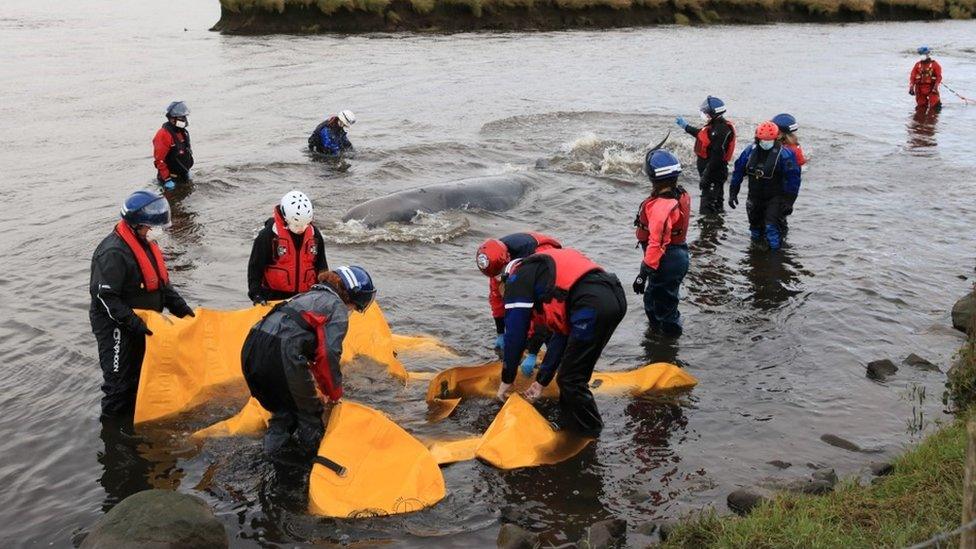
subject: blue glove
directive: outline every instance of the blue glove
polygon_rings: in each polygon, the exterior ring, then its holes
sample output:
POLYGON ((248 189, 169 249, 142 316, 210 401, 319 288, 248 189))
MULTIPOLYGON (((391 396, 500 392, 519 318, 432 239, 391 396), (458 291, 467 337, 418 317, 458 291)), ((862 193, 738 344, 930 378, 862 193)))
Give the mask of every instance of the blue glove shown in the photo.
POLYGON ((176 183, 171 179, 169 179, 162 183, 163 188, 168 191, 173 191, 176 187, 176 183))
POLYGON ((193 174, 191 170, 187 170, 187 179, 188 181, 192 181, 193 179, 193 174))
POLYGON ((687 121, 682 117, 680 117, 680 116, 676 118, 676 124, 683 129, 687 127, 688 125, 687 121))
POLYGON ((537 354, 527 354, 524 358, 521 364, 521 372, 527 377, 531 375, 536 365, 537 361, 537 354))
POLYGON ((504 334, 499 334, 496 338, 494 347, 497 349, 502 350, 504 349, 504 334))

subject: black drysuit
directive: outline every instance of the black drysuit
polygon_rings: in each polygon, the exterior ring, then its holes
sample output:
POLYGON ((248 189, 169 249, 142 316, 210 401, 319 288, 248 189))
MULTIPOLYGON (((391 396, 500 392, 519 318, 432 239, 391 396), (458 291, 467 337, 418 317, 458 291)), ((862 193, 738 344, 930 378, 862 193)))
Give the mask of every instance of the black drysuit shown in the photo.
MULTIPOLYGON (((559 387, 560 427, 575 431, 585 436, 598 437, 604 424, 588 385, 596 363, 614 331, 626 313, 626 299, 621 285, 615 274, 604 272, 590 272, 578 280, 569 290, 566 300, 566 315, 571 328, 568 335, 554 331, 547 344, 547 352, 535 380, 545 387, 559 371, 556 381, 559 387)), ((502 382, 513 383, 524 347, 533 309, 540 312, 542 303, 552 291, 555 279, 554 261, 544 255, 535 255, 523 261, 514 274, 510 275, 505 287, 506 319, 505 342, 505 359, 502 375, 502 382)))
MULTIPOLYGON (((102 390, 104 394, 101 403, 103 416, 120 416, 133 414, 145 346, 145 337, 148 331, 143 321, 132 310, 145 309, 161 312, 164 307, 176 316, 182 317, 193 312, 173 286, 160 281, 161 288, 152 292, 145 290, 142 274, 134 254, 122 238, 113 230, 97 247, 92 258, 90 284, 91 303, 89 313, 91 326, 97 342, 100 363, 103 373, 102 390)), ((158 272, 149 244, 137 236, 151 262, 158 272)))
MULTIPOLYGON (((724 212, 724 185, 728 175, 728 163, 725 159, 726 152, 729 142, 733 137, 733 130, 730 124, 723 117, 719 116, 711 119, 707 126, 709 134, 709 142, 705 158, 696 155, 697 161, 697 168, 700 178, 700 215, 716 214, 724 212)), ((687 125, 684 129, 688 133, 696 137, 696 151, 698 148, 698 135, 702 128, 687 125)))

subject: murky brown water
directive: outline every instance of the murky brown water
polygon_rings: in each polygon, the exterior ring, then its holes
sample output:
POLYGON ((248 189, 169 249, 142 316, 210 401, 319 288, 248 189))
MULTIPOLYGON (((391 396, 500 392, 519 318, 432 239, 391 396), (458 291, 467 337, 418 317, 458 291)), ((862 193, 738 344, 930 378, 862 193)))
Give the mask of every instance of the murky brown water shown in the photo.
MULTIPOLYGON (((976 94, 976 26, 973 22, 644 29, 603 32, 429 36, 224 37, 206 30, 217 18, 216 2, 128 3, 7 0, 0 11, 0 114, 6 138, 0 153, 2 202, 0 360, 1 542, 64 546, 120 498, 147 486, 173 488, 206 498, 239 546, 355 541, 468 546, 492 543, 502 516, 545 534, 548 541, 574 540, 591 521, 615 515, 635 524, 710 504, 722 508, 728 491, 764 478, 802 476, 811 462, 854 475, 872 456, 850 453, 819 441, 830 432, 892 455, 914 438, 910 427, 940 418, 941 375, 903 367, 887 386, 865 379, 864 362, 916 352, 944 367, 959 339, 945 328, 951 303, 967 287, 976 248, 975 111, 950 97, 937 120, 914 120, 905 82, 918 42, 933 45, 951 87, 976 94), (489 357, 492 326, 485 302, 486 285, 471 258, 481 238, 530 228, 546 231, 585 251, 629 283, 637 269, 630 220, 648 188, 639 172, 642 149, 672 128, 674 114, 692 115, 705 93, 721 96, 746 135, 757 122, 785 109, 797 115, 810 160, 787 248, 777 257, 749 251, 745 211, 730 212, 723 223, 691 225, 692 265, 684 290, 685 335, 675 347, 646 340, 638 296, 605 353, 604 368, 627 369, 651 360, 675 360, 701 379, 699 388, 679 399, 599 399, 607 426, 601 441, 567 464, 503 473, 473 461, 444 468, 450 496, 431 510, 403 517, 352 522, 306 517, 301 480, 264 463, 255 440, 213 441, 199 451, 185 440, 187 430, 207 417, 133 437, 102 429, 97 419, 100 373, 86 315, 89 256, 114 220, 124 195, 151 182, 150 140, 170 99, 188 101, 197 162, 195 190, 177 200, 175 226, 165 241, 178 284, 191 304, 217 308, 246 307, 245 267, 251 239, 278 197, 295 187, 313 196, 333 264, 356 261, 373 271, 394 330, 438 336, 473 362, 489 357), (532 169, 541 157, 550 167, 517 209, 502 213, 457 212, 424 217, 411 227, 370 230, 336 221, 349 206, 387 191, 460 178, 532 169), (326 111, 350 107, 361 118, 351 134, 360 155, 344 167, 310 161, 302 151, 307 133, 326 111), (775 458, 795 464, 783 473, 766 463, 775 458)), ((383 409, 418 435, 483 431, 498 405, 474 402, 437 427, 423 424, 422 385, 406 387, 351 372, 349 396, 383 409)), ((690 138, 676 134, 671 143, 690 161, 690 138)), ((411 363, 412 370, 446 365, 411 363)))

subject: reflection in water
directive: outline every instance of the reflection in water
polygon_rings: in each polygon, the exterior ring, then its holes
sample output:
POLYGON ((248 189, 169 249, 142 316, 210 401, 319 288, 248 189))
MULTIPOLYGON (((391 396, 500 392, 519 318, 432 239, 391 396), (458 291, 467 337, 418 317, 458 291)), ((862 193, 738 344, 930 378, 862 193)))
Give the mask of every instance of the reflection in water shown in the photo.
POLYGON ((108 511, 123 499, 137 492, 152 488, 149 479, 153 465, 140 454, 139 447, 146 443, 142 437, 135 434, 131 418, 115 418, 103 417, 101 421, 101 437, 105 449, 98 454, 98 461, 102 467, 102 474, 99 481, 107 494, 102 506, 104 512, 108 511))
POLYGON ((791 251, 785 248, 775 252, 764 251, 751 247, 745 259, 747 277, 752 287, 751 297, 754 305, 757 309, 764 311, 770 311, 778 308, 792 297, 798 295, 802 291, 799 274, 811 274, 801 270, 802 266, 797 264, 791 251))
POLYGON ((687 293, 693 297, 694 303, 703 308, 719 307, 731 302, 733 289, 729 282, 730 272, 725 259, 717 250, 727 239, 727 230, 724 216, 715 215, 711 216, 700 216, 695 220, 699 230, 699 237, 690 243, 689 250, 691 258, 691 266, 685 280, 687 293))
POLYGON ((913 150, 917 152, 925 152, 927 155, 934 151, 924 151, 938 145, 936 137, 936 125, 938 121, 939 111, 935 109, 930 109, 920 108, 915 110, 907 126, 908 136, 907 145, 909 150, 913 150))
POLYGON ((664 334, 649 327, 645 332, 642 344, 644 352, 644 360, 646 363, 665 362, 675 364, 684 367, 686 364, 679 363, 677 357, 679 349, 679 339, 664 334))

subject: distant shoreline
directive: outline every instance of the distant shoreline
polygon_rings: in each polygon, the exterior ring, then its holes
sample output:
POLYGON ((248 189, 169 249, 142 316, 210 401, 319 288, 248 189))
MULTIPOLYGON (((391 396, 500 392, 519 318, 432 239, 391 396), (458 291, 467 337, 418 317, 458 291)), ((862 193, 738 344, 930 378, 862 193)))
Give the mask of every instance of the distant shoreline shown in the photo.
POLYGON ((212 29, 227 34, 287 34, 394 32, 402 31, 442 33, 474 31, 541 31, 618 28, 679 24, 755 24, 789 22, 834 23, 955 19, 971 19, 976 8, 976 0, 790 0, 705 0, 323 0, 221 0, 221 18, 212 29))

